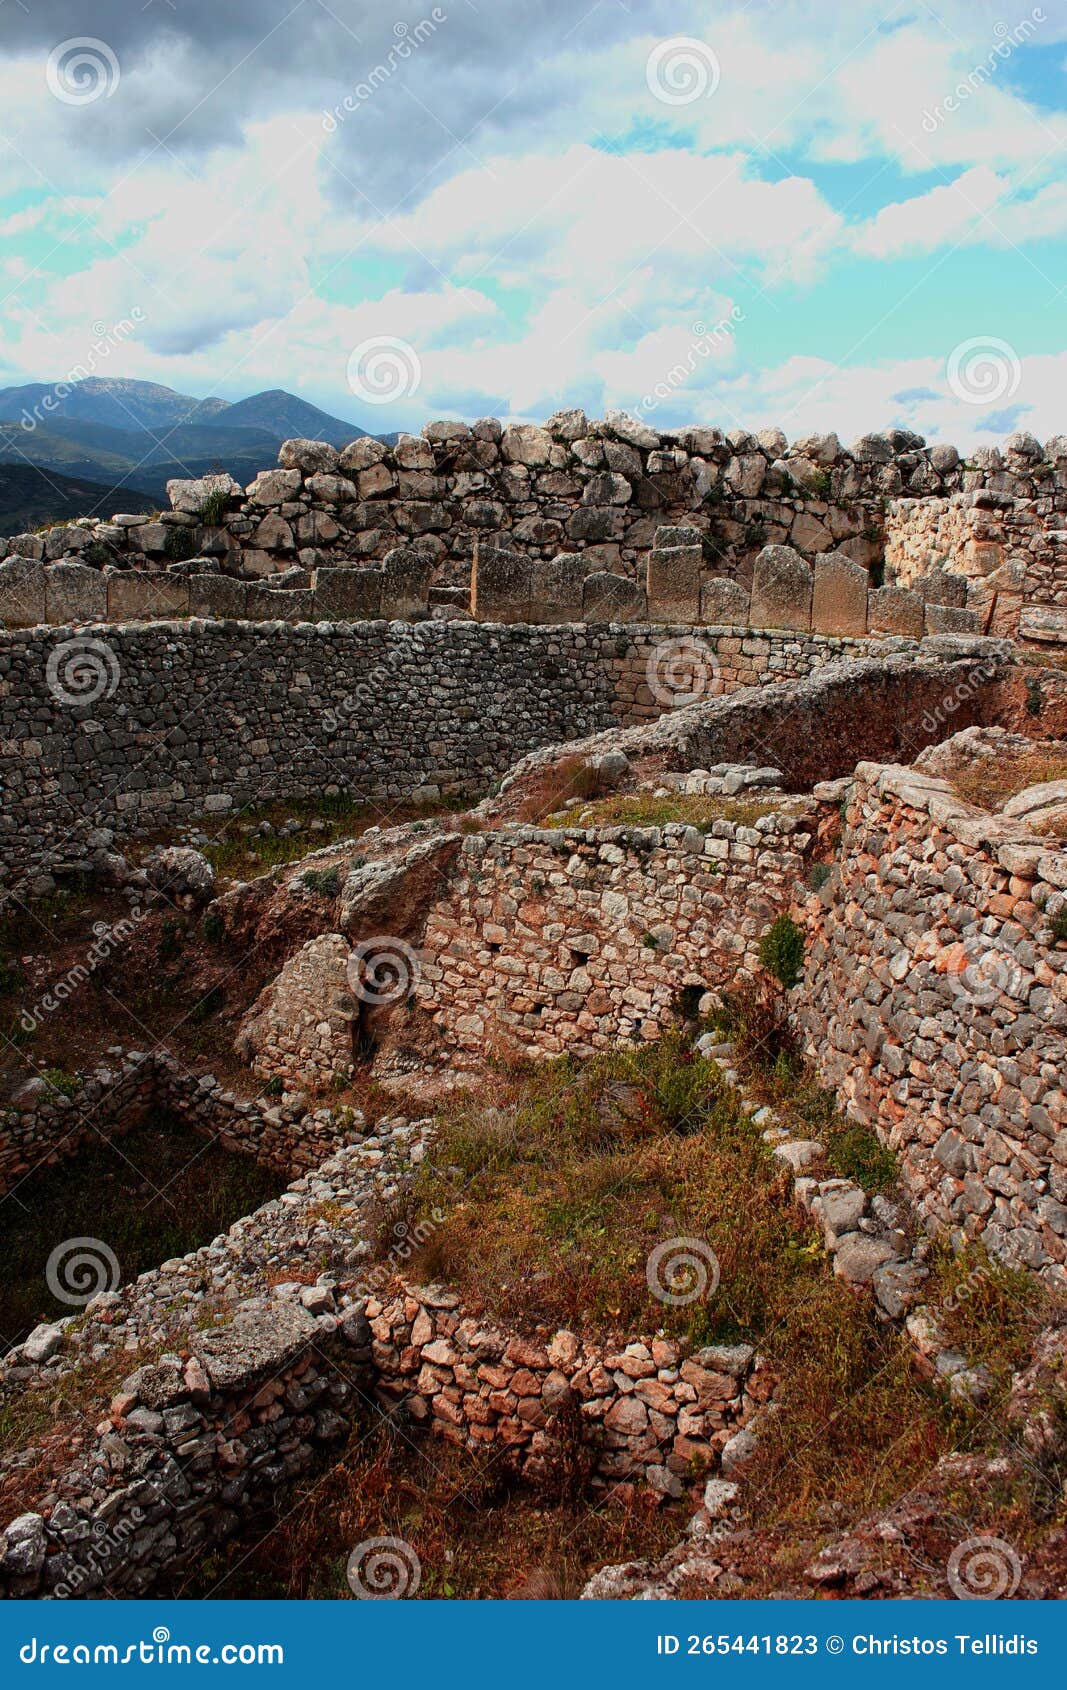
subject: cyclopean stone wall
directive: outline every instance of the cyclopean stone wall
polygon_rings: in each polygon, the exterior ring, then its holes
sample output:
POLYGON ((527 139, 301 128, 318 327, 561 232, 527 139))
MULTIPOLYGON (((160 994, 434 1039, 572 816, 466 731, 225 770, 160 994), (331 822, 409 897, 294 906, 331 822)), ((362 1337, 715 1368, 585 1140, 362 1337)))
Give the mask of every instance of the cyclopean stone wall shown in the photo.
POLYGON ((12 885, 49 866, 75 867, 106 853, 114 840, 272 799, 335 791, 377 799, 432 798, 445 792, 480 793, 526 750, 656 715, 679 701, 779 677, 803 677, 841 655, 885 648, 809 635, 724 629, 487 627, 461 623, 265 624, 195 622, 0 633, 0 878, 12 885), (676 673, 679 640, 685 662, 676 673))
POLYGON ((997 1254, 1035 1270, 1060 1290, 1067 1288, 1067 952, 1055 942, 1049 924, 1067 889, 1067 855, 1020 823, 976 810, 956 797, 949 784, 917 769, 863 762, 857 769, 838 861, 823 890, 807 899, 808 961, 794 1010, 823 1076, 847 1102, 851 1114, 879 1131, 901 1155, 905 1181, 931 1229, 959 1239, 980 1237, 997 1254))
MULTIPOLYGON (((6 552, 19 560, 23 621, 118 620, 143 611, 146 600, 159 602, 155 615, 178 612, 182 576, 198 577, 195 602, 212 597, 211 615, 259 615, 255 583, 268 580, 335 599, 334 613, 360 617, 402 613, 394 603, 466 608, 476 547, 502 549, 555 569, 552 578, 535 585, 535 600, 574 596, 575 581, 603 575, 645 587, 648 557, 662 524, 695 529, 703 578, 723 577, 749 584, 756 556, 764 545, 789 545, 807 560, 838 550, 867 571, 883 559, 888 501, 910 501, 892 512, 891 532, 898 537, 917 501, 979 495, 1044 526, 1057 527, 1067 475, 1067 437, 1057 437, 1044 448, 1023 433, 962 463, 953 446, 926 446, 921 437, 899 429, 865 436, 846 449, 832 433, 788 443, 779 429, 749 433, 696 427, 660 433, 618 412, 599 422, 569 410, 538 425, 436 422, 390 446, 364 436, 339 452, 320 442, 286 441, 276 469, 263 472, 244 490, 226 475, 169 484, 173 508, 155 517, 122 513, 108 521, 88 519, 9 539, 6 552), (147 586, 120 576, 152 576, 147 586), (345 581, 330 577, 336 567, 346 567, 345 581)), ((9 623, 20 611, 10 576, 0 613, 9 623)))

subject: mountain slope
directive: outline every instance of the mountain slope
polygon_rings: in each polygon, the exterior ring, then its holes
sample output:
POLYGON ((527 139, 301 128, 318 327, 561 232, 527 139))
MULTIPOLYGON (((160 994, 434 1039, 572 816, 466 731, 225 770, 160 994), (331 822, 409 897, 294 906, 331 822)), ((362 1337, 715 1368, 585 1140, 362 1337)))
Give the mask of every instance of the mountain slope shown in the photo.
POLYGON ((336 446, 342 446, 366 434, 366 430, 334 417, 305 401, 283 390, 272 390, 238 401, 211 419, 213 425, 255 427, 275 435, 278 439, 301 438, 323 440, 336 446))
POLYGON ((110 516, 119 508, 131 512, 150 512, 158 508, 158 501, 146 492, 123 490, 121 501, 116 500, 114 487, 44 471, 32 466, 0 464, 0 537, 31 530, 51 522, 91 514, 110 516))

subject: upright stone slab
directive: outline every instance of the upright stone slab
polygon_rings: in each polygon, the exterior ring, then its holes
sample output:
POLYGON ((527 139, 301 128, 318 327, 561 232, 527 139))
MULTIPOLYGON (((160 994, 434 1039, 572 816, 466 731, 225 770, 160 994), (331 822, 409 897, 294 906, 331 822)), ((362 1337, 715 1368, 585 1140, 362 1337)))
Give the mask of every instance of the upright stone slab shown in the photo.
POLYGON ((46 577, 46 619, 52 626, 106 621, 108 613, 108 587, 102 571, 77 563, 57 563, 48 569, 46 577))
POLYGON ((653 622, 696 624, 700 617, 700 580, 703 558, 700 543, 660 548, 657 542, 648 554, 646 583, 649 621, 653 622))
POLYGON ((253 621, 283 621, 292 623, 313 620, 315 609, 315 596, 311 588, 274 588, 256 583, 249 583, 248 588, 246 619, 253 621))
POLYGON ((913 581, 913 588, 926 603, 963 608, 967 606, 968 582, 965 577, 941 568, 936 568, 913 581))
POLYGON ((580 553, 562 553, 550 560, 536 558, 532 560, 530 620, 541 625, 582 621, 585 566, 580 553))
POLYGON ((482 541, 476 541, 472 576, 472 612, 477 621, 492 623, 520 623, 529 621, 532 603, 533 570, 531 560, 525 555, 509 549, 483 545, 482 541))
POLYGON ((958 606, 927 602, 925 606, 924 631, 925 635, 949 634, 974 635, 980 630, 976 611, 958 606))
POLYGON ((315 572, 315 602, 318 615, 333 619, 356 621, 374 620, 380 617, 382 604, 383 572, 378 568, 322 567, 315 572))
POLYGON ((750 621, 750 596, 748 591, 739 583, 724 577, 715 577, 703 583, 700 596, 700 623, 710 626, 748 626, 750 621))
POLYGON ((381 593, 381 615, 388 619, 401 619, 428 610, 430 584, 433 564, 428 554, 413 547, 401 546, 389 551, 383 559, 381 593))
POLYGON ((41 562, 14 554, 0 565, 0 624, 9 628, 21 628, 35 626, 46 622, 46 570, 41 562))
POLYGON ((582 602, 582 618, 587 623, 620 623, 643 622, 648 619, 646 591, 639 584, 626 577, 607 571, 599 571, 588 575, 583 583, 582 602))
POLYGON ((864 637, 867 631, 867 604, 869 581, 868 572, 841 551, 818 554, 815 558, 811 626, 814 632, 843 637, 864 637))
POLYGON ((921 597, 911 590, 892 586, 886 586, 869 591, 868 596, 868 626, 870 634, 897 635, 918 639, 922 638, 924 630, 924 606, 921 597))
POLYGON ((783 545, 767 545, 758 555, 754 564, 751 603, 751 622, 753 626, 803 631, 810 630, 813 592, 813 573, 809 565, 793 548, 783 545))
POLYGON ((116 623, 165 619, 187 613, 189 598, 187 578, 165 574, 129 570, 104 572, 107 585, 107 620, 116 623))
POLYGON ((192 616, 221 620, 247 620, 249 587, 247 582, 217 573, 206 573, 188 576, 189 611, 192 616))

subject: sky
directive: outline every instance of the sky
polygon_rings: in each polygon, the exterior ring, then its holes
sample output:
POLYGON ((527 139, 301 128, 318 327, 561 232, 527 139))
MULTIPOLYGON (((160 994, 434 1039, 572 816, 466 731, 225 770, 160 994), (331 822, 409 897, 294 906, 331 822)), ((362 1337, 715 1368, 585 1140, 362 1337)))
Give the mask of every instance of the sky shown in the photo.
POLYGON ((95 375, 133 377, 230 400, 281 386, 372 432, 417 428, 433 417, 541 419, 562 406, 627 410, 654 426, 782 427, 790 439, 833 428, 846 441, 893 424, 968 448, 1025 428, 1042 440, 1067 431, 1067 0, 805 3, 795 0, 661 4, 659 0, 450 0, 397 7, 385 0, 0 0, 0 385, 95 375))

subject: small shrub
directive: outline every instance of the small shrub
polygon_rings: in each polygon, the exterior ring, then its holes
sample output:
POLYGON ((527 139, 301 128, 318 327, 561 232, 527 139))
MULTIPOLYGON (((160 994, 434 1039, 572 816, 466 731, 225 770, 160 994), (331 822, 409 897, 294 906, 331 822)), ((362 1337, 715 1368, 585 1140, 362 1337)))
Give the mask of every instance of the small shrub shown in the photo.
POLYGON ((832 870, 830 865, 825 863, 816 863, 811 866, 808 877, 808 884, 813 891, 819 891, 831 877, 832 870))
POLYGON ((1031 677, 1026 680, 1025 687, 1025 707, 1028 714, 1032 716, 1040 716, 1044 703, 1044 694, 1040 681, 1035 677, 1031 677))
POLYGON ((197 546, 194 531, 179 525, 168 525, 164 544, 165 554, 170 561, 187 561, 197 554, 197 546))
POLYGON ((263 1088, 263 1095, 275 1098, 280 1098, 284 1092, 284 1080, 279 1076, 275 1076, 266 1082, 263 1088))
POLYGON ((159 961, 165 963, 173 960, 182 952, 181 930, 179 922, 172 918, 167 918, 163 921, 158 953, 159 961))
POLYGON ((894 1183, 899 1173, 897 1160, 870 1129, 857 1124, 851 1124, 827 1135, 827 1162, 839 1177, 851 1179, 869 1193, 882 1190, 894 1183))
POLYGON ((1064 903, 1050 919, 1050 930, 1052 942, 1057 944, 1067 942, 1067 903, 1064 903))
POLYGON ((229 507, 231 495, 226 486, 217 486, 208 493, 201 504, 199 514, 200 521, 206 526, 216 526, 221 523, 229 507))
POLYGON ((760 940, 758 955, 762 966, 772 974, 787 991, 798 983, 802 975, 804 955, 804 939, 802 931, 788 914, 780 914, 760 940))
POLYGON ((830 499, 832 491, 832 479, 830 471, 826 469, 820 469, 815 471, 809 479, 807 489, 810 496, 819 500, 826 501, 830 499))
POLYGON ((60 1068, 56 1067, 51 1067, 42 1070, 41 1077, 52 1091, 70 1098, 75 1097, 82 1087, 82 1080, 80 1076, 68 1073, 60 1068))
POLYGON ((223 990, 218 984, 208 990, 190 1010, 188 1019, 191 1024, 200 1024, 216 1015, 222 1008, 225 1000, 223 990))
POLYGON ((218 943, 224 936, 224 923, 221 916, 215 911, 210 910, 203 916, 202 931, 205 940, 211 943, 218 943))
POLYGON ((301 877, 302 883, 311 891, 330 898, 337 896, 340 889, 340 876, 336 866, 323 869, 308 869, 301 877))
POLYGON ((112 548, 100 540, 93 540, 83 551, 80 555, 80 561, 89 566, 98 569, 103 569, 115 561, 115 554, 112 548))

